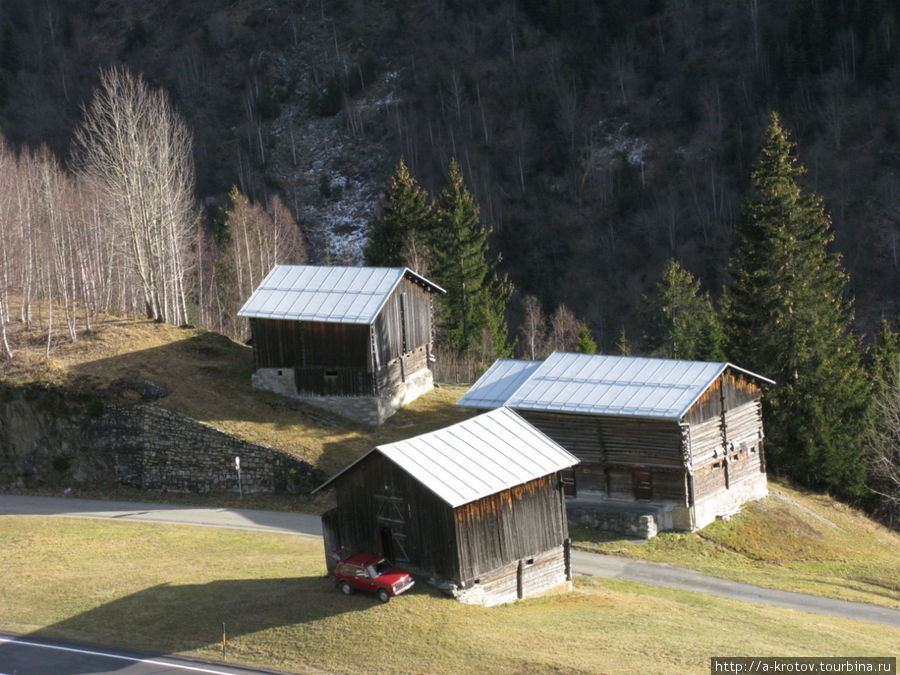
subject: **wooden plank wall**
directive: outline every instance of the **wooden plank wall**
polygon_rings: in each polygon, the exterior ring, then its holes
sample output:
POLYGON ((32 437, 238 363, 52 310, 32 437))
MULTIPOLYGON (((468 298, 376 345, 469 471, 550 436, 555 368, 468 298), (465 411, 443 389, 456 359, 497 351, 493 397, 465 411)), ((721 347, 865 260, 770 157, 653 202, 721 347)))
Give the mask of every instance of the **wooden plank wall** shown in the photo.
POLYGON ((552 474, 522 485, 459 507, 454 512, 460 564, 460 581, 470 582, 483 574, 517 560, 530 558, 542 552, 562 545, 568 535, 565 512, 558 477, 552 474))
POLYGON ((307 367, 313 366, 366 368, 368 361, 368 345, 369 337, 368 326, 311 322, 284 321, 267 319, 250 319, 258 368, 307 367))
POLYGON ((428 358, 428 346, 422 346, 400 356, 381 368, 376 374, 376 391, 379 392, 388 390, 407 379, 413 374, 429 367, 428 358))
POLYGON ((382 367, 401 356, 402 354, 430 344, 432 340, 431 329, 431 302, 430 293, 420 286, 404 278, 387 301, 374 324, 379 365, 382 367), (403 331, 401 325, 401 302, 406 326, 406 350, 403 349, 403 331))
POLYGON ((356 550, 380 553, 379 526, 390 525, 393 532, 403 535, 408 562, 401 563, 415 573, 428 574, 444 579, 458 579, 459 568, 454 520, 451 508, 377 450, 337 480, 335 486, 338 514, 337 522, 343 545, 356 550), (378 518, 379 508, 377 495, 395 497, 400 507, 392 516, 402 522, 380 523, 378 518))
POLYGON ((761 397, 761 390, 754 380, 736 371, 726 370, 701 396, 684 417, 683 421, 692 424, 697 424, 709 419, 720 416, 723 408, 727 410, 739 407, 749 402, 757 400, 761 397))

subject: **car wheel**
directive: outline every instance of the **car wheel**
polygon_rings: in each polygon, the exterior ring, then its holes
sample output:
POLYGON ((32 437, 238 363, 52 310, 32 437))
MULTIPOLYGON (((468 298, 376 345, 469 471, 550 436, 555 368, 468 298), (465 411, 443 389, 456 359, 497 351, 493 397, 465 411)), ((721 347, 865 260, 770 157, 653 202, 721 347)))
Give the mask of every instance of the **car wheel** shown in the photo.
POLYGON ((384 589, 378 589, 376 594, 379 601, 383 603, 387 603, 391 597, 389 593, 384 589))
POLYGON ((354 589, 345 581, 339 584, 339 588, 341 592, 345 595, 349 595, 353 593, 354 589))

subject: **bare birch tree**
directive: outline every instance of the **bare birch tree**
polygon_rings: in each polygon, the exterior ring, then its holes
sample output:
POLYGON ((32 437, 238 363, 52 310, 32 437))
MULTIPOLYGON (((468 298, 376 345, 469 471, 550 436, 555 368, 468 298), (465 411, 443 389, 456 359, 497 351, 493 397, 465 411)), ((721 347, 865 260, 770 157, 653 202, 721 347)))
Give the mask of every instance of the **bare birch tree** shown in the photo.
POLYGON ((523 304, 524 314, 522 325, 520 330, 522 335, 525 354, 529 360, 542 359, 545 355, 547 335, 546 324, 539 300, 534 295, 529 295, 524 298, 523 304))
POLYGON ((83 108, 83 120, 74 137, 75 162, 81 174, 92 177, 103 190, 109 221, 119 234, 114 238, 128 248, 126 259, 130 272, 137 277, 147 317, 181 325, 187 321, 186 282, 189 247, 196 233, 198 211, 194 198, 194 173, 191 136, 184 122, 174 109, 163 91, 153 89, 141 78, 122 68, 101 69, 99 86, 89 104, 83 108))

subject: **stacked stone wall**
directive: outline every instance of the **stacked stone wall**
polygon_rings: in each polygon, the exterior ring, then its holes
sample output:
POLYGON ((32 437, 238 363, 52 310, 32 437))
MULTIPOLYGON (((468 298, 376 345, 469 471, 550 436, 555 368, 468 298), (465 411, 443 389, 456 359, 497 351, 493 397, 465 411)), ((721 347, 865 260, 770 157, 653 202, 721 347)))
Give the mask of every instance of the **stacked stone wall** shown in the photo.
POLYGON ((98 445, 109 453, 118 482, 146 489, 197 492, 244 490, 250 492, 290 491, 307 482, 313 470, 309 464, 288 454, 239 439, 188 417, 153 405, 109 405, 98 425, 98 445), (235 461, 236 456, 240 458, 240 487, 235 461))
POLYGON ((58 392, 50 391, 28 396, 6 389, 0 399, 0 488, 24 488, 117 482, 137 488, 187 492, 238 491, 239 487, 235 458, 240 457, 240 487, 247 492, 301 491, 318 482, 315 469, 308 463, 286 453, 242 440, 188 417, 146 402, 105 404, 96 406, 88 412, 75 405, 53 407, 47 404, 63 396, 58 392))

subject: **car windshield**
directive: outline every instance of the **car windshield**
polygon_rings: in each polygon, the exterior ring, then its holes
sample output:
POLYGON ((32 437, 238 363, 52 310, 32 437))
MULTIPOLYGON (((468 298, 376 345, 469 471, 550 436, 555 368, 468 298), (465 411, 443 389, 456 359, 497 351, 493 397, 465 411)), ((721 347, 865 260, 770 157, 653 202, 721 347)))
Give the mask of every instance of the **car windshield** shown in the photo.
POLYGON ((383 559, 372 565, 368 569, 368 570, 371 577, 376 577, 384 574, 392 568, 389 562, 383 559))

